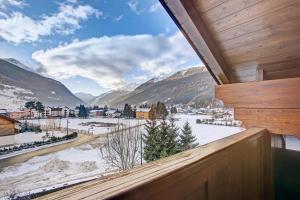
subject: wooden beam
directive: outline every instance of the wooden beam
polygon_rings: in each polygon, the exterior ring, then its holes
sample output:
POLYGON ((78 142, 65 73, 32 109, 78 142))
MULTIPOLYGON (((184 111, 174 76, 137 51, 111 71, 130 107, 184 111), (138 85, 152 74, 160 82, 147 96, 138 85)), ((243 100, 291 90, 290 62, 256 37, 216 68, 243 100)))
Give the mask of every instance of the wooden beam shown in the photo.
POLYGON ((232 82, 229 68, 225 60, 222 55, 211 34, 204 23, 193 2, 189 0, 160 0, 162 4, 176 23, 185 36, 188 40, 196 52, 208 69, 215 79, 218 84, 226 84, 232 82))
POLYGON ((235 108, 234 113, 236 119, 242 121, 246 128, 258 127, 262 127, 266 128, 270 132, 276 134, 290 135, 294 135, 300 132, 300 109, 257 109, 239 108, 235 108))
POLYGON ((260 68, 258 68, 257 71, 257 76, 256 80, 259 81, 263 81, 264 79, 264 70, 260 68))
POLYGON ((216 86, 216 97, 222 100, 226 106, 236 108, 259 108, 266 109, 273 108, 290 109, 294 108, 299 109, 300 107, 300 77, 296 78, 285 79, 275 80, 271 80, 255 82, 241 83, 231 84, 219 86, 216 86))
POLYGON ((291 59, 287 61, 278 62, 274 62, 261 65, 258 68, 258 70, 263 70, 264 72, 264 80, 270 80, 287 78, 291 78, 300 77, 300 58, 296 59, 291 59))

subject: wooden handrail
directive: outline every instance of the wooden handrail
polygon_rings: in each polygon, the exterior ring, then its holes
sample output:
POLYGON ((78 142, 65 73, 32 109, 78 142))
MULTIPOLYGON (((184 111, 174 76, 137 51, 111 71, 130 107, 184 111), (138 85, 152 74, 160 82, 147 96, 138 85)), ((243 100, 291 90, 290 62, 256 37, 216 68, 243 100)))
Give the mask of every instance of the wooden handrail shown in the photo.
MULTIPOLYGON (((96 199, 112 199, 117 196, 126 194, 139 188, 145 188, 148 184, 152 184, 156 182, 159 184, 160 180, 164 179, 168 179, 168 177, 172 177, 184 169, 189 169, 190 174, 191 173, 201 168, 213 162, 207 161, 215 155, 246 140, 257 142, 259 138, 263 138, 266 133, 268 133, 265 129, 259 128, 252 128, 247 130, 225 138, 196 148, 185 152, 180 153, 170 157, 149 163, 104 179, 98 179, 59 191, 39 198, 40 199, 96 199), (199 166, 201 167, 194 167, 199 166)), ((207 179, 207 177, 203 179, 204 183, 207 179)), ((252 148, 251 144, 248 143, 252 148)), ((206 176, 204 172, 204 176, 206 176)))

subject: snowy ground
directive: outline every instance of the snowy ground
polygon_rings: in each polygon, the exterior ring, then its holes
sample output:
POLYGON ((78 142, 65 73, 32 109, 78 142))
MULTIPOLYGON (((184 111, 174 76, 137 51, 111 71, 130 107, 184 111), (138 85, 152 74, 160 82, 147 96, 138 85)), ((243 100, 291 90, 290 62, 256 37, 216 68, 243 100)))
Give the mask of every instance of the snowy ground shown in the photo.
POLYGON ((197 138, 200 145, 203 145, 214 141, 234 134, 240 132, 245 129, 238 127, 222 126, 214 125, 198 124, 196 123, 196 119, 204 119, 209 117, 205 115, 195 115, 181 114, 177 114, 173 117, 180 120, 176 121, 176 125, 181 129, 186 121, 188 121, 192 128, 192 132, 197 138))
POLYGON ((5 168, 0 174, 0 197, 6 195, 4 194, 13 189, 19 193, 31 191, 41 191, 44 189, 49 189, 64 185, 71 182, 74 183, 77 181, 84 179, 91 179, 102 176, 104 174, 109 173, 107 165, 101 158, 101 154, 98 147, 92 144, 87 144, 47 155, 35 157, 23 163, 5 168))
POLYGON ((92 132, 94 134, 101 134, 106 133, 114 129, 111 127, 105 126, 101 127, 97 124, 96 123, 98 122, 109 123, 113 123, 117 124, 118 123, 123 124, 127 126, 134 126, 140 124, 145 123, 145 120, 129 119, 108 118, 100 117, 96 117, 98 118, 79 119, 81 118, 73 118, 65 119, 67 118, 59 119, 41 119, 31 120, 27 122, 44 126, 51 124, 51 126, 67 128, 67 119, 69 123, 68 126, 69 128, 74 129, 83 130, 92 132), (85 123, 89 123, 87 122, 96 122, 94 125, 85 125, 85 123))
MULTIPOLYGON (((14 188, 17 192, 32 191, 38 191, 46 188, 50 188, 60 186, 64 184, 79 181, 83 179, 91 179, 112 172, 112 171, 102 158, 99 149, 99 141, 93 141, 92 143, 69 149, 43 156, 35 157, 23 163, 5 168, 0 173, 0 197, 4 195, 9 189, 14 188)), ((208 116, 198 115, 190 115, 178 114, 174 116, 179 119, 176 123, 180 129, 187 120, 188 120, 192 128, 192 133, 197 136, 198 141, 201 145, 223 138, 241 131, 243 128, 210 125, 196 124, 196 119, 201 118, 205 118, 208 116)), ((81 121, 91 121, 98 120, 108 122, 116 121, 119 119, 97 118, 95 119, 75 119, 71 122, 71 126, 75 128, 84 128, 78 125, 81 121)), ((131 124, 139 122, 136 120, 129 120, 131 124)))
MULTIPOLYGON (((38 133, 32 132, 25 132, 23 133, 18 134, 14 135, 6 136, 1 137, 0 144, 0 146, 10 145, 17 144, 28 143, 36 141, 43 141, 43 136, 47 136, 45 132, 38 133)), ((62 133, 57 131, 51 131, 49 132, 49 136, 51 136, 62 137, 66 135, 66 133, 62 133)))

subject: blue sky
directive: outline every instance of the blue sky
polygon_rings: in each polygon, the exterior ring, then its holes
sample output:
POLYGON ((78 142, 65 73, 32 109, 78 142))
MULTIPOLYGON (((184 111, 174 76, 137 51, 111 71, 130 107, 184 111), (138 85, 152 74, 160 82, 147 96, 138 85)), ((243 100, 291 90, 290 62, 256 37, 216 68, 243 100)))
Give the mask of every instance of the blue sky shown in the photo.
POLYGON ((179 70, 194 66, 201 65, 201 62, 159 2, 155 0, 69 0, 62 1, 42 0, 0 0, 0 54, 1 58, 13 57, 19 60, 37 72, 60 81, 64 84, 73 92, 84 92, 97 95, 110 90, 123 88, 132 83, 140 84, 153 77, 163 77, 179 70))

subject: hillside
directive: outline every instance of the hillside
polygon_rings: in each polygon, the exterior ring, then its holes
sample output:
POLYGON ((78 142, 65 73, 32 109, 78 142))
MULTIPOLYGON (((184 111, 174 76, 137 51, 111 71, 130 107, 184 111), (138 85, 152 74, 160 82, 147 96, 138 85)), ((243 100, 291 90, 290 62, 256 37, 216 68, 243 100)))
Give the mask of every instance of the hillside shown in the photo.
POLYGON ((89 104, 92 100, 96 98, 97 97, 93 95, 88 93, 80 92, 78 93, 74 93, 75 96, 82 100, 87 104, 89 104))
POLYGON ((132 92, 126 92, 123 96, 120 91, 116 91, 112 94, 119 94, 118 97, 110 98, 111 94, 105 94, 101 95, 101 99, 106 98, 105 104, 116 107, 122 108, 126 102, 127 103, 137 105, 145 103, 153 103, 158 101, 162 101, 168 104, 183 104, 192 105, 196 104, 201 105, 205 105, 209 103, 214 97, 214 86, 215 84, 209 73, 206 71, 204 67, 197 67, 186 70, 180 71, 162 80, 151 79, 138 87, 132 92))
POLYGON ((120 90, 113 90, 106 93, 102 94, 97 97, 96 97, 90 101, 89 102, 90 105, 97 105, 101 106, 108 105, 112 105, 111 102, 119 101, 123 100, 121 99, 125 97, 132 91, 120 90))
POLYGON ((38 100, 42 102, 46 105, 54 106, 58 106, 65 105, 73 107, 81 103, 85 103, 83 101, 71 93, 63 84, 58 81, 48 78, 42 76, 38 74, 28 70, 24 65, 21 67, 22 64, 18 61, 13 59, 0 59, 0 108, 18 108, 22 105, 29 100, 38 100))

